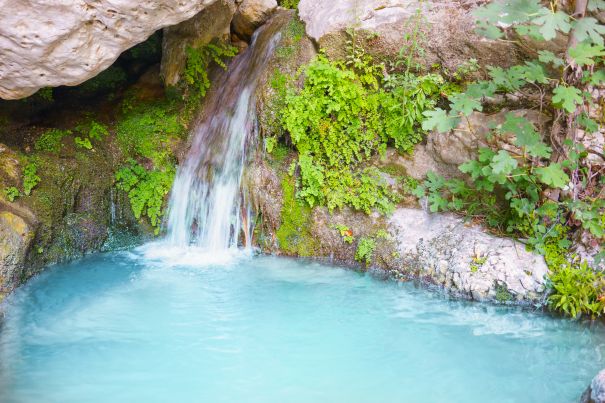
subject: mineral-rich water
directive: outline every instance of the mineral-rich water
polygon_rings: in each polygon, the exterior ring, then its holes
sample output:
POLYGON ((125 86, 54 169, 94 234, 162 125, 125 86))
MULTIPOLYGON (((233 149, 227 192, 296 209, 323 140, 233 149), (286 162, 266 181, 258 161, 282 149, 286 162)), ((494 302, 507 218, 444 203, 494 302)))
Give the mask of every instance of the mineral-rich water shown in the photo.
POLYGON ((178 246, 198 246, 210 251, 221 252, 237 246, 239 236, 242 229, 241 181, 248 143, 254 139, 256 122, 255 109, 255 93, 260 78, 280 37, 278 30, 283 20, 278 18, 259 30, 255 35, 250 46, 232 62, 225 76, 218 79, 217 88, 209 93, 203 109, 203 113, 193 130, 193 140, 184 164, 180 167, 170 197, 168 221, 168 243, 178 246))
POLYGON ((233 256, 231 262, 202 264, 200 257, 188 259, 177 251, 172 258, 153 259, 148 256, 159 246, 149 245, 141 250, 93 256, 71 264, 53 267, 11 295, 5 305, 6 315, 0 334, 0 401, 4 403, 187 402, 515 402, 575 402, 594 374, 604 366, 605 333, 603 327, 554 318, 518 309, 455 301, 409 284, 380 281, 368 275, 307 262, 270 257, 233 256))

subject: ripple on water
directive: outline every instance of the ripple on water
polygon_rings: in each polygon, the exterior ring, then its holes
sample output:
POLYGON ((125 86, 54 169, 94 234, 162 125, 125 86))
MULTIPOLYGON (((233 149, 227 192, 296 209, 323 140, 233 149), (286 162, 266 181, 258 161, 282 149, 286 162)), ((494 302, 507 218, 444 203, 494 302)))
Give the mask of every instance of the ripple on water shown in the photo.
POLYGON ((375 402, 452 402, 532 402, 575 401, 595 373, 605 365, 602 354, 605 338, 602 326, 562 320, 514 308, 455 301, 408 284, 379 281, 367 275, 315 263, 270 257, 256 257, 233 250, 221 257, 196 248, 174 249, 157 242, 128 252, 92 256, 71 264, 52 267, 5 300, 6 320, 0 332, 0 402, 191 402, 206 401, 297 402, 320 401, 375 402))

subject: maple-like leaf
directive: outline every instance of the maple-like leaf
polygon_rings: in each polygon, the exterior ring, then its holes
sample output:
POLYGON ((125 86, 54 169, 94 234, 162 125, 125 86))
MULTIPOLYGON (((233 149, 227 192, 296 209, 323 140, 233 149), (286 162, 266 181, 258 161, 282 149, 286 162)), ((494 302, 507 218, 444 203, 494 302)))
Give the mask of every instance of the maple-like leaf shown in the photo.
POLYGON ((540 16, 532 20, 533 23, 540 26, 539 31, 545 40, 549 41, 555 38, 558 30, 563 33, 568 33, 571 28, 570 19, 569 15, 561 11, 552 12, 550 9, 543 7, 540 10, 540 16))
POLYGON ((570 180, 568 176, 564 171, 559 163, 554 163, 544 167, 540 167, 535 170, 540 179, 540 181, 548 186, 556 188, 564 188, 568 184, 570 180))
POLYGON ((568 113, 572 113, 576 108, 576 106, 583 103, 582 92, 578 88, 571 86, 564 86, 560 85, 554 89, 552 101, 554 105, 559 106, 566 110, 568 113))

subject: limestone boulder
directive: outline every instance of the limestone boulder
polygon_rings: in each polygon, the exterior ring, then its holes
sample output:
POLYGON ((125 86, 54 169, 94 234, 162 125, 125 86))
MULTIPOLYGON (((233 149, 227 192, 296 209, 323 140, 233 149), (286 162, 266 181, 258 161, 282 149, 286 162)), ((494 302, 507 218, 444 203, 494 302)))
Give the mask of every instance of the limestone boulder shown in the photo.
POLYGON ((603 369, 594 377, 589 386, 582 396, 580 400, 581 403, 605 403, 605 369, 603 369))
POLYGON ((172 1, 168 0, 93 0, 0 0, 0 97, 4 99, 19 99, 33 94, 40 88, 79 84, 96 75, 110 66, 122 52, 143 41, 156 31, 189 19, 219 0, 172 1))
POLYGON ((257 28, 266 22, 278 6, 276 0, 243 0, 239 5, 238 9, 234 17, 232 26, 235 33, 242 38, 249 39, 257 28))
POLYGON ((511 239, 493 236, 479 226, 467 224, 459 217, 449 214, 431 214, 419 209, 399 208, 389 220, 389 230, 395 239, 404 269, 462 296, 476 300, 497 300, 501 302, 537 302, 544 295, 548 269, 543 257, 527 251, 523 245, 511 239))
POLYGON ((35 228, 31 221, 27 220, 27 215, 20 215, 15 210, 10 210, 8 206, 0 202, 0 300, 19 283, 27 254, 28 253, 35 235, 35 228))
POLYGON ((409 48, 411 42, 407 39, 408 35, 416 32, 417 44, 425 51, 421 62, 429 66, 437 64, 452 72, 471 58, 477 59, 480 65, 509 66, 519 61, 520 54, 513 45, 485 39, 474 34, 475 21, 471 13, 478 3, 452 0, 430 2, 395 0, 370 0, 366 1, 348 0, 301 0, 299 4, 299 12, 301 19, 305 22, 308 35, 315 39, 328 55, 334 57, 342 57, 346 48, 346 40, 345 29, 352 28, 368 32, 372 37, 369 52, 386 60, 393 60, 399 53, 402 48, 409 48))

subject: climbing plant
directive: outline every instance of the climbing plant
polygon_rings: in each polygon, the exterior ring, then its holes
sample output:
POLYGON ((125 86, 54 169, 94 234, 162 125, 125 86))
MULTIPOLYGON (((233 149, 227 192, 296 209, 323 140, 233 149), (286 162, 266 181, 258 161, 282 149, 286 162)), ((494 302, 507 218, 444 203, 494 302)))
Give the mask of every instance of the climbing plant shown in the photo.
MULTIPOLYGON (((530 248, 546 254, 546 247, 553 242, 564 248, 570 245, 568 229, 581 229, 591 236, 596 245, 605 243, 604 151, 586 148, 580 140, 583 135, 596 133, 603 124, 602 99, 593 96, 595 88, 605 83, 604 57, 605 51, 603 36, 605 29, 590 13, 605 8, 605 3, 592 0, 564 4, 552 1, 547 7, 535 0, 506 0, 492 2, 476 10, 480 33, 492 39, 524 41, 526 37, 539 42, 551 41, 559 35, 567 36, 567 46, 558 52, 543 50, 535 51, 536 58, 510 68, 488 67, 488 79, 470 83, 464 91, 450 96, 448 108, 437 108, 424 112, 423 129, 446 133, 452 130, 465 131, 476 136, 468 116, 484 109, 484 100, 499 97, 522 99, 524 106, 536 109, 551 119, 549 127, 513 113, 508 113, 503 123, 493 122, 492 128, 483 141, 490 146, 479 150, 477 158, 460 166, 460 170, 470 177, 470 181, 447 180, 434 174, 429 175, 425 183, 414 190, 417 196, 427 198, 431 211, 453 210, 484 219, 489 224, 525 241, 530 248)), ((551 301, 553 307, 573 315, 584 310, 566 303, 567 284, 580 276, 586 278, 586 265, 574 267, 554 267, 552 277, 555 293, 551 301)), ((595 279, 588 278, 584 283, 591 286, 595 296, 595 279)))

